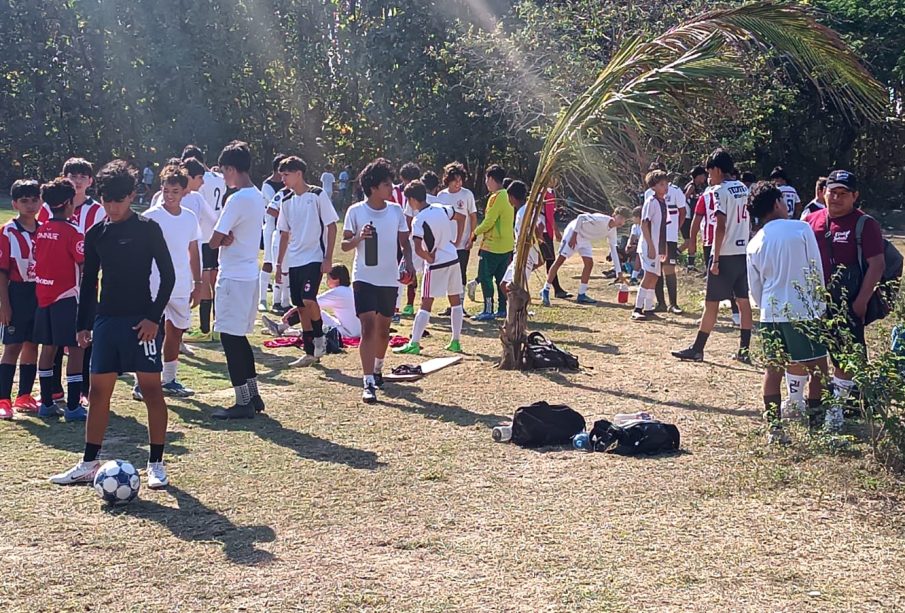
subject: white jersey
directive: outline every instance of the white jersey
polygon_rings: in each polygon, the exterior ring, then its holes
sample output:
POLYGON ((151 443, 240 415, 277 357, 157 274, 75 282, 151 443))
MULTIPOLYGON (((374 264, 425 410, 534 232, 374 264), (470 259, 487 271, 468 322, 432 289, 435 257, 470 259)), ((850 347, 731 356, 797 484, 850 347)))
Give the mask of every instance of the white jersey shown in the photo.
POLYGON ((340 325, 340 333, 345 337, 356 338, 361 336, 361 325, 355 309, 354 296, 352 287, 340 285, 317 295, 318 306, 323 310, 333 315, 340 325))
POLYGON ((787 207, 789 218, 793 220, 796 207, 802 203, 797 192, 792 186, 786 185, 778 186, 783 195, 783 200, 787 207))
POLYGON ((470 214, 477 214, 476 202, 473 193, 465 187, 452 194, 447 188, 438 193, 439 200, 445 205, 452 207, 455 213, 465 216, 465 225, 461 239, 456 246, 457 249, 464 250, 466 246, 472 231, 470 214))
MULTIPOLYGON (((284 189, 284 184, 279 181, 275 181, 268 179, 263 182, 261 188, 261 192, 265 200, 269 204, 273 199, 277 193, 284 189)), ((265 215, 265 224, 267 217, 273 217, 265 214, 265 215)))
POLYGON ((329 172, 325 172, 321 175, 320 179, 322 187, 328 198, 328 199, 332 199, 334 185, 336 181, 335 176, 329 172))
MULTIPOLYGON (((176 278, 174 287, 172 291, 172 298, 185 298, 189 297, 194 286, 194 276, 190 265, 189 250, 192 243, 198 243, 201 237, 201 233, 197 218, 191 210, 181 207, 178 215, 172 214, 162 206, 151 208, 144 212, 143 216, 156 222, 160 227, 173 263, 176 278)), ((160 277, 156 264, 152 264, 150 287, 152 296, 156 296, 160 283, 160 277)), ((198 247, 200 259, 200 243, 198 247)))
POLYGON ((215 227, 215 231, 225 235, 233 234, 233 244, 219 247, 219 278, 240 281, 259 280, 258 254, 261 236, 261 221, 265 205, 264 198, 259 190, 253 186, 238 190, 228 198, 215 227))
POLYGON ((412 239, 418 238, 422 239, 424 249, 434 256, 434 262, 429 264, 425 262, 425 268, 435 269, 444 267, 451 262, 458 262, 458 257, 455 245, 457 227, 453 217, 454 213, 452 208, 442 205, 428 205, 418 212, 414 219, 412 227, 412 239))
POLYGON ((350 207, 345 216, 343 231, 358 236, 366 225, 373 225, 377 235, 377 264, 370 266, 366 263, 366 239, 359 242, 355 249, 352 275, 354 280, 380 287, 398 287, 397 247, 399 243, 399 233, 408 233, 408 227, 402 209, 398 204, 387 201, 384 209, 378 210, 371 208, 365 200, 350 207))
POLYGON ((309 187, 308 191, 297 195, 292 189, 281 192, 280 214, 277 220, 277 230, 289 234, 289 243, 282 264, 283 270, 323 261, 333 255, 327 253, 327 237, 328 227, 337 222, 339 218, 330 200, 322 189, 309 187))
POLYGON ((729 180, 718 185, 709 187, 705 194, 710 193, 714 195, 717 214, 722 214, 725 218, 725 233, 720 252, 720 256, 739 255, 744 255, 750 236, 750 222, 746 206, 748 199, 748 189, 742 182, 729 180))
MULTIPOLYGON (((653 248, 655 255, 655 260, 661 253, 660 236, 664 223, 668 220, 665 206, 653 195, 645 201, 642 210, 642 221, 649 221, 651 229, 651 238, 653 242, 653 248)), ((638 249, 639 254, 646 258, 648 257, 648 247, 647 242, 642 231, 642 234, 638 249)))
MULTIPOLYGON (((226 192, 226 185, 222 175, 208 171, 207 170, 204 175, 204 180, 203 184, 198 191, 205 199, 213 211, 219 216, 224 204, 224 200, 226 192)), ((210 242, 211 235, 202 235, 202 239, 204 243, 210 242)))
POLYGON ((817 319, 823 314, 824 306, 817 297, 821 296, 824 283, 822 261, 815 235, 810 225, 799 220, 771 220, 753 237, 747 247, 747 264, 749 291, 753 306, 760 307, 760 322, 781 322, 817 319))
POLYGON ((195 214, 200 228, 202 238, 206 236, 209 237, 212 233, 217 220, 218 216, 201 194, 196 191, 191 191, 184 196, 181 202, 182 207, 189 210, 195 214))
MULTIPOLYGON (((665 198, 667 206, 668 219, 666 229, 666 238, 667 242, 678 242, 680 229, 680 208, 687 210, 687 202, 683 191, 675 185, 670 182, 665 198)), ((643 196, 645 203, 654 193, 652 189, 648 188, 643 196)))
MULTIPOLYGON (((516 213, 514 223, 515 242, 518 242, 523 221, 527 209, 527 205, 523 204, 516 213)), ((542 232, 546 230, 544 218, 542 214, 538 215, 536 227, 539 227, 542 232)))

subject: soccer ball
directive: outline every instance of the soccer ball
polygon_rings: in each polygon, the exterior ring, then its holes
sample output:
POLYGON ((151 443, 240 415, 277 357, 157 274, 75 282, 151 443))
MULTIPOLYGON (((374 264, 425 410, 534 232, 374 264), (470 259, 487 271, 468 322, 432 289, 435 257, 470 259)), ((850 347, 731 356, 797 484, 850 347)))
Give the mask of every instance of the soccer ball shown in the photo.
POLYGON ((415 280, 415 276, 407 271, 406 266, 405 260, 401 260, 399 265, 398 272, 398 283, 401 285, 407 286, 411 284, 415 280))
POLYGON ((125 505, 137 497, 140 487, 140 478, 134 466, 126 460, 110 460, 102 465, 98 470, 94 479, 94 488, 98 495, 106 502, 111 505, 125 505))

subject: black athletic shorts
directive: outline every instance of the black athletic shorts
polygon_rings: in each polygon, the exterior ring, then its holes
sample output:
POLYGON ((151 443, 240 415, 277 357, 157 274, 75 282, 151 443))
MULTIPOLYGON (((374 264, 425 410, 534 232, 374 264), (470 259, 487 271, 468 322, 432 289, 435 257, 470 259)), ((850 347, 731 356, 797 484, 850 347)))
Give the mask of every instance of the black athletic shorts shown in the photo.
POLYGON ((690 233, 692 221, 692 217, 686 217, 680 229, 683 238, 686 239, 690 238, 690 233))
POLYGON ((20 344, 33 341, 37 306, 36 291, 36 284, 32 282, 10 282, 8 291, 12 315, 10 324, 0 327, 0 336, 4 345, 20 344))
POLYGON ((469 262, 470 256, 470 250, 464 249, 457 249, 457 256, 459 261, 461 276, 463 287, 467 284, 467 270, 469 262))
POLYGON ((110 316, 98 315, 94 321, 90 373, 97 374, 136 372, 158 373, 162 371, 162 362, 161 355, 163 339, 163 326, 159 327, 157 338, 150 341, 138 341, 137 331, 132 328, 145 318, 141 316, 110 316))
POLYGON ((385 317, 389 318, 394 315, 398 292, 398 286, 387 287, 371 285, 373 284, 360 281, 353 281, 353 292, 356 314, 360 316, 365 313, 374 312, 385 317))
POLYGON ((666 260, 664 263, 668 265, 676 265, 678 262, 678 242, 667 242, 667 247, 666 260))
POLYGON ((219 268, 219 249, 214 249, 209 246, 209 243, 203 243, 201 251, 202 261, 202 266, 203 270, 215 270, 219 268))
POLYGON ((301 307, 304 300, 312 301, 316 299, 323 276, 321 270, 322 262, 313 262, 301 266, 289 268, 289 274, 288 272, 291 300, 293 305, 297 307, 301 307))
POLYGON ((748 288, 746 254, 737 255, 721 256, 719 260, 719 275, 714 275, 709 271, 713 261, 708 261, 708 270, 705 300, 709 302, 727 300, 733 297, 748 299, 748 288))
POLYGON ((76 347, 77 307, 77 301, 75 297, 69 297, 58 301, 46 307, 38 307, 35 312, 33 342, 43 345, 51 345, 59 347, 76 347))
POLYGON ((539 246, 540 252, 545 262, 553 262, 556 258, 556 252, 555 252, 553 239, 549 234, 545 233, 543 235, 543 241, 539 246))

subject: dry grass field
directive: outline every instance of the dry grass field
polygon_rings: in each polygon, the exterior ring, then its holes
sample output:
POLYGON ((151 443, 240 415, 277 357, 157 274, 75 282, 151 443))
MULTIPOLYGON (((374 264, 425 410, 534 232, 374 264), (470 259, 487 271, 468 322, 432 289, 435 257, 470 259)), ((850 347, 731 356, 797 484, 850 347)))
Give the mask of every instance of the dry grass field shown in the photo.
MULTIPOLYGON (((678 363, 667 353, 693 339, 703 281, 687 274, 679 278, 686 315, 643 324, 629 322, 629 308, 616 305, 616 289, 596 276, 589 292, 601 302, 591 307, 556 300, 552 309, 533 304, 531 326, 580 356, 581 373, 504 373, 493 368, 500 351, 495 324, 465 323, 465 362, 414 383, 387 386, 378 405, 361 404, 358 353, 331 356, 309 369, 287 369, 298 349, 262 349, 262 336, 254 336, 266 414, 245 423, 220 423, 209 419, 210 410, 232 400, 220 347, 200 344, 195 358, 183 358, 180 378, 199 393, 191 399, 171 401, 167 458, 172 484, 164 493, 142 489, 139 499, 124 508, 105 509, 91 488, 50 486, 47 476, 74 463, 83 445, 83 426, 22 417, 0 425, 0 611, 896 611, 905 609, 905 542, 901 485, 872 464, 863 443, 839 453, 797 429, 790 448, 766 448, 760 416, 759 372, 729 360, 738 338, 726 316, 712 338, 705 364, 678 363), (570 404, 589 420, 643 409, 680 427, 684 452, 658 458, 627 458, 562 449, 527 450, 491 442, 490 427, 522 405, 541 399, 570 404)), ((115 391, 114 413, 101 457, 126 459, 143 468, 147 458, 144 405, 132 401, 126 380, 115 391)), ((450 321, 434 317, 424 344, 426 357, 442 355, 450 321)), ((563 284, 575 291, 578 260, 564 267, 563 284)), ((390 366, 412 359, 390 356, 390 366)), ((410 317, 397 328, 406 335, 410 317)))

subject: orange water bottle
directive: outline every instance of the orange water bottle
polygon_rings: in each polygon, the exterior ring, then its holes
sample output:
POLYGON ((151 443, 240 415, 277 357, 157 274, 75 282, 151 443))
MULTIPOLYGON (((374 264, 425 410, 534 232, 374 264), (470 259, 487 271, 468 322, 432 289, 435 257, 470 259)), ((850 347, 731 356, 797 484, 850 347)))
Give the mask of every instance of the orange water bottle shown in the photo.
POLYGON ((629 286, 623 282, 619 287, 618 292, 617 300, 619 304, 627 304, 629 300, 629 286))

